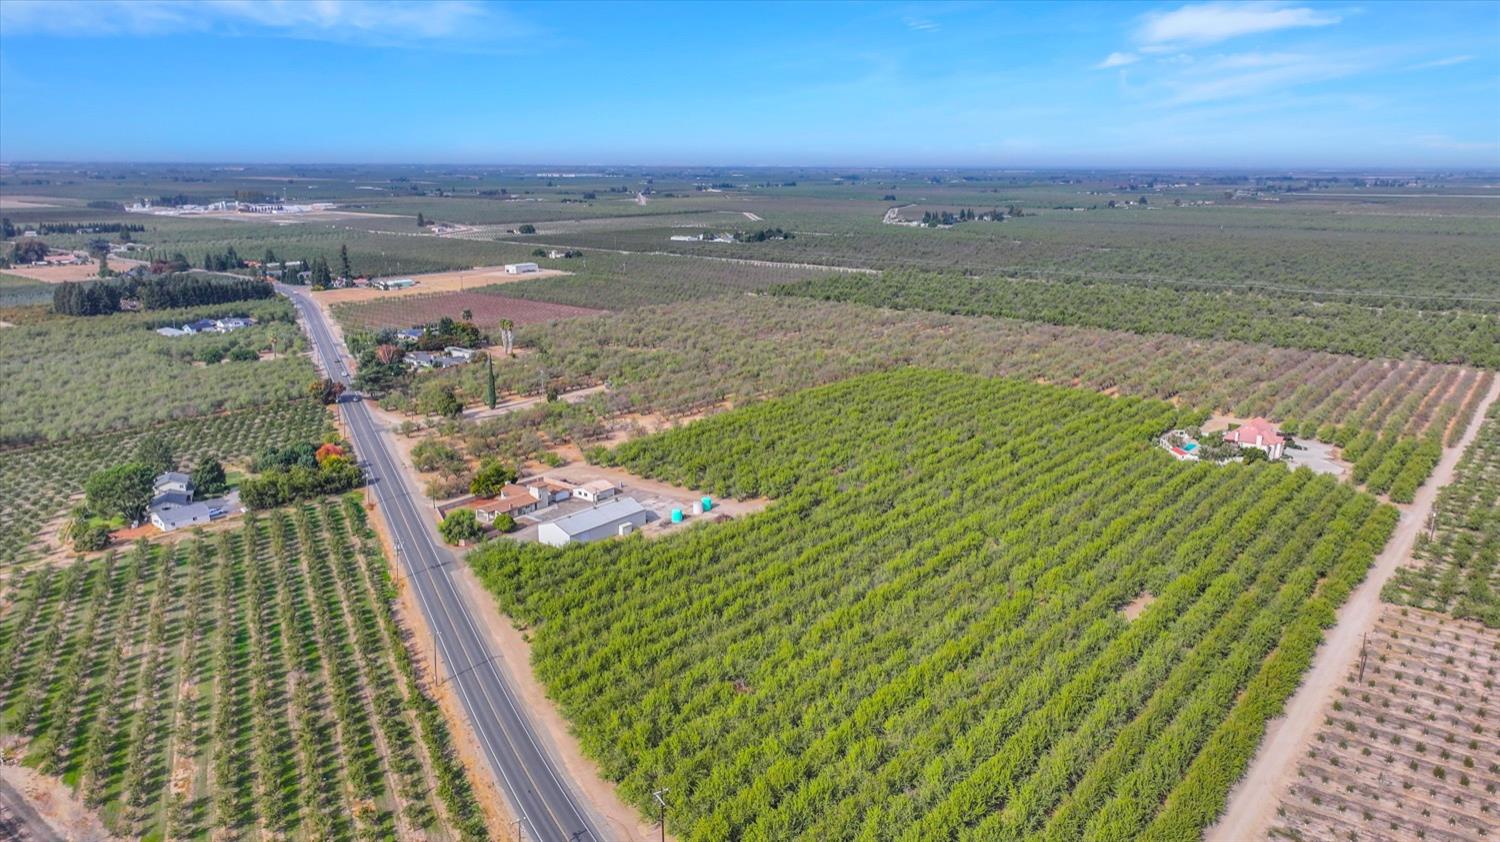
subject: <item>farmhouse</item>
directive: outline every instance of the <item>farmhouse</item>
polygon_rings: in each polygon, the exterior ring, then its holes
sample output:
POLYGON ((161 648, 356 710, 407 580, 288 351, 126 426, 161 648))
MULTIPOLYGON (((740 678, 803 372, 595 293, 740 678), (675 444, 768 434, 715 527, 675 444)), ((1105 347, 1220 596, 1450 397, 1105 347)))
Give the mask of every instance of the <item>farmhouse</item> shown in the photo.
POLYGON ((191 503, 186 505, 152 510, 150 516, 151 523, 163 532, 171 532, 185 527, 209 523, 213 519, 209 507, 203 503, 191 503))
POLYGON ((218 325, 216 321, 209 319, 199 319, 184 325, 181 330, 187 334, 198 334, 214 332, 218 332, 218 325))
POLYGON ((185 506, 191 502, 195 488, 190 476, 181 472, 169 471, 156 476, 153 487, 153 496, 150 506, 153 510, 160 506, 185 506))
POLYGON ((469 362, 467 358, 441 353, 422 351, 411 351, 404 356, 405 363, 409 366, 420 369, 442 369, 463 364, 469 362))
POLYGON ((546 489, 538 485, 524 486, 512 483, 503 487, 501 494, 497 497, 474 506, 476 518, 481 524, 492 525, 497 517, 502 514, 516 517, 533 512, 551 503, 550 495, 546 489))
POLYGON ((409 328, 398 330, 395 333, 397 340, 403 343, 411 343, 419 340, 424 336, 425 332, 422 328, 409 328))
POLYGON ((1284 451, 1285 440, 1268 420, 1262 417, 1255 417, 1239 427, 1225 432, 1223 441, 1236 443, 1242 447, 1249 447, 1261 450, 1272 460, 1280 460, 1284 451))
POLYGON ((476 354, 475 350, 459 346, 448 346, 443 349, 445 355, 467 362, 472 360, 476 354))
POLYGON ((504 269, 507 274, 521 274, 532 273, 540 271, 539 265, 534 262, 521 262, 523 263, 505 264, 504 269))
POLYGON ((633 532, 647 522, 647 510, 637 501, 628 497, 621 497, 604 504, 552 521, 541 524, 538 530, 538 541, 549 546, 559 547, 574 543, 584 543, 633 532))

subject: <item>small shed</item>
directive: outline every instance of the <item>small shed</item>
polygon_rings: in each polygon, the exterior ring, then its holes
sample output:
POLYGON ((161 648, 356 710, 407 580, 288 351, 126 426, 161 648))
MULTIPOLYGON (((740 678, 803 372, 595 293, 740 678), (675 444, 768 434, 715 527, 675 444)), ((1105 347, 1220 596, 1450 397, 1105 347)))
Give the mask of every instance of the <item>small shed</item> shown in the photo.
POLYGON ((600 479, 591 481, 578 486, 572 490, 573 496, 589 502, 602 502, 612 497, 618 492, 618 488, 612 483, 607 480, 600 479))

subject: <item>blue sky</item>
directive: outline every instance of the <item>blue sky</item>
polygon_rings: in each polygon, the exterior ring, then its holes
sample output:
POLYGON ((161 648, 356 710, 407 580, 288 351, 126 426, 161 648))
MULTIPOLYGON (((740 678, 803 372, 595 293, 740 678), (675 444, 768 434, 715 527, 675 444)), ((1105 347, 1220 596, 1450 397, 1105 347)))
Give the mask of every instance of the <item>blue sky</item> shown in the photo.
POLYGON ((0 160, 88 160, 811 165, 1500 167, 1500 3, 1300 3, 712 3, 272 2, 169 0, 67 2, 0 1, 0 160))

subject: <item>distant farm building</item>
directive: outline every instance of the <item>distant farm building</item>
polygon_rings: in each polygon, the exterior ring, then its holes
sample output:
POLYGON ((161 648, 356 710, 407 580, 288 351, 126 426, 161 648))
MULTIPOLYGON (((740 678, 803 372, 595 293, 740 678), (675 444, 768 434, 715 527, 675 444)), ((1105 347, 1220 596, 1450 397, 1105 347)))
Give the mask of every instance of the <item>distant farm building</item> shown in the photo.
POLYGON ((1263 450, 1271 461, 1280 459, 1284 453, 1285 440, 1268 420, 1262 417, 1255 417, 1239 427, 1224 433, 1224 441, 1238 444, 1242 449, 1247 447, 1263 450))
POLYGON ((606 480, 595 480, 580 485, 573 489, 573 496, 579 499, 596 503, 605 501, 615 495, 618 490, 614 484, 606 480))
POLYGON ((620 497, 596 507, 541 524, 538 530, 538 541, 549 546, 560 547, 573 543, 584 543, 611 537, 627 535, 645 525, 648 518, 648 512, 640 503, 630 497, 620 497))
POLYGON ((370 282, 370 286, 380 290, 398 290, 411 288, 416 285, 416 281, 409 278, 402 278, 400 279, 384 279, 374 280, 370 282))
POLYGON ((505 264, 504 269, 507 274, 522 274, 539 272, 540 268, 539 264, 532 262, 523 262, 521 263, 505 264))

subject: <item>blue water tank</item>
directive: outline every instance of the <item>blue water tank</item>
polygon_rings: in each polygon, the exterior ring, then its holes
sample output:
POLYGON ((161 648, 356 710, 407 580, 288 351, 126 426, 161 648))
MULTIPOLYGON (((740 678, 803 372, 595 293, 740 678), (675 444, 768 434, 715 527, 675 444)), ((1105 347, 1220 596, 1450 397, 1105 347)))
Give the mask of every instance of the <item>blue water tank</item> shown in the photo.
POLYGON ((671 521, 674 523, 681 523, 684 517, 682 509, 678 508, 674 508, 671 512, 671 521))
POLYGON ((711 511, 713 503, 710 497, 704 496, 701 500, 702 507, 705 512, 711 511))

